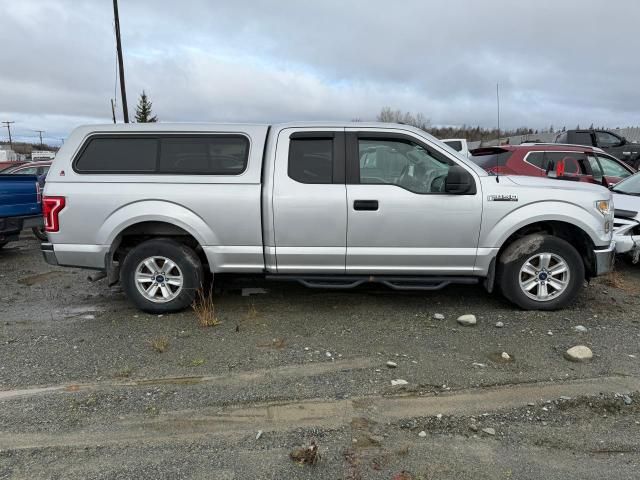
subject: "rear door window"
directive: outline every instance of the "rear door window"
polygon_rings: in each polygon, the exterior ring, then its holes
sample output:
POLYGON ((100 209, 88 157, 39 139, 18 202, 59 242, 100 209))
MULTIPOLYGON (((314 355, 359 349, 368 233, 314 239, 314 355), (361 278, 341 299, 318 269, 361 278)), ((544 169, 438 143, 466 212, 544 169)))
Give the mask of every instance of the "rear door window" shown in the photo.
POLYGON ((329 184, 333 182, 333 153, 334 149, 333 142, 333 138, 293 138, 290 140, 288 164, 288 176, 297 182, 311 184, 329 184))
POLYGON ((576 152, 561 152, 554 151, 550 152, 544 152, 545 163, 543 169, 555 170, 561 161, 564 165, 564 175, 586 175, 590 173, 590 169, 588 165, 587 157, 584 153, 576 152))

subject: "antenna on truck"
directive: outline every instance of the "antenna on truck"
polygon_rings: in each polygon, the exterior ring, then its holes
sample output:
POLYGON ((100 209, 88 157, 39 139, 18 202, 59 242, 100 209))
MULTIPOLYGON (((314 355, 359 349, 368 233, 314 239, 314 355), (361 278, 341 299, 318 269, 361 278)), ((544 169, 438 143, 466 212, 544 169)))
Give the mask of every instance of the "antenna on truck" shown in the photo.
MULTIPOLYGON (((499 83, 497 83, 496 86, 497 111, 497 117, 498 139, 498 147, 500 147, 501 140, 500 135, 500 106, 499 87, 499 83)), ((499 183, 499 154, 496 154, 496 182, 499 183)))

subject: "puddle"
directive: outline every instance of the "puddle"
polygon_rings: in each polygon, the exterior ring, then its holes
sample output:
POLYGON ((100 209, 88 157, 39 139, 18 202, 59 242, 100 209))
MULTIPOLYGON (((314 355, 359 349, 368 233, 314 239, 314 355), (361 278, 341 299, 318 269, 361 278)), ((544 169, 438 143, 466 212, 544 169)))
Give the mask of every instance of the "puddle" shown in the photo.
POLYGON ((94 305, 89 305, 85 306, 82 306, 67 308, 59 312, 63 314, 65 318, 75 317, 79 316, 83 319, 91 320, 96 318, 95 317, 94 313, 98 313, 104 311, 105 308, 94 305))

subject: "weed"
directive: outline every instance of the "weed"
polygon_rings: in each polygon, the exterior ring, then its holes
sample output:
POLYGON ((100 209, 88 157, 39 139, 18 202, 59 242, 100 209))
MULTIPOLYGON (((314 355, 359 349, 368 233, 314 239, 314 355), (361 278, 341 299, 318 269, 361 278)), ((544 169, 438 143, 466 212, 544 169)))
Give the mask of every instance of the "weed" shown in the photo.
POLYGON ((151 341, 151 345, 154 350, 159 353, 163 353, 168 347, 169 345, 169 341, 167 337, 166 336, 162 336, 154 339, 151 341))
POLYGON ((205 363, 205 359, 203 358, 197 358, 192 360, 191 359, 190 366, 193 367, 197 367, 202 365, 205 363))
POLYGON ((308 447, 299 447, 290 452, 290 458, 294 461, 301 464, 308 464, 313 465, 317 464, 321 460, 321 456, 318 450, 318 446, 313 439, 308 447))
POLYGON ((213 327, 218 325, 222 322, 216 317, 215 311, 215 307, 213 299, 213 293, 210 291, 207 295, 201 289, 197 291, 196 297, 192 304, 192 308, 195 314, 200 327, 213 327))
POLYGON ((246 315, 246 318, 250 320, 258 318, 259 315, 257 310, 254 304, 250 304, 248 308, 248 311, 246 315))
POLYGON ((114 374, 114 377, 119 378, 129 378, 133 372, 133 368, 129 366, 125 366, 125 367, 118 371, 114 374))

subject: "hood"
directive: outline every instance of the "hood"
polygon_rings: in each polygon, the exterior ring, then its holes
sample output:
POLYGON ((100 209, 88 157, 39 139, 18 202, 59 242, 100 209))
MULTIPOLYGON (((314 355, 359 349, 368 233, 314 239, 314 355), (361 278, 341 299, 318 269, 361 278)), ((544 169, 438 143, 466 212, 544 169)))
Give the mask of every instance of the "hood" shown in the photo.
MULTIPOLYGON (((615 209, 633 211, 640 212, 640 197, 631 195, 622 194, 613 192, 613 203, 615 209)), ((635 219, 640 219, 640 215, 636 215, 635 219)))
MULTIPOLYGON (((600 185, 583 182, 560 180, 552 178, 527 176, 518 176, 515 175, 506 177, 515 184, 528 187, 536 187, 548 189, 552 189, 578 191, 586 191, 594 193, 602 192, 602 199, 607 199, 611 193, 608 189, 600 185)), ((501 176, 500 178, 505 178, 501 176)))

